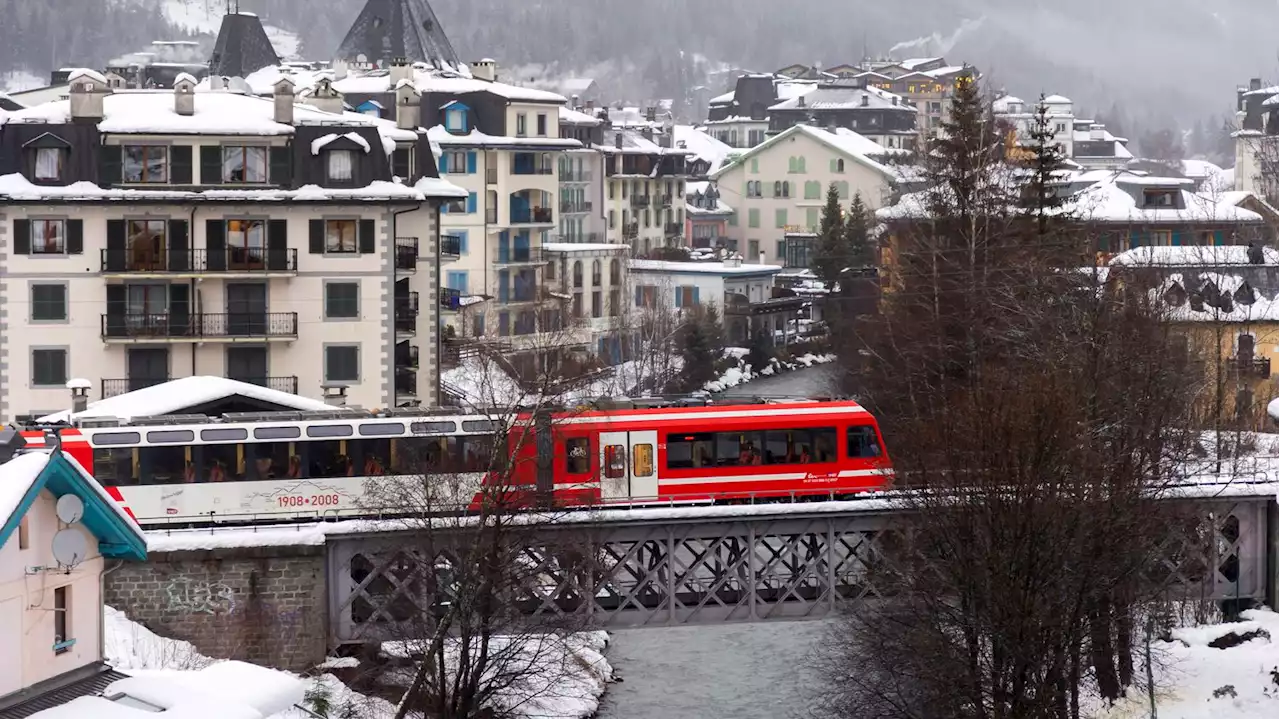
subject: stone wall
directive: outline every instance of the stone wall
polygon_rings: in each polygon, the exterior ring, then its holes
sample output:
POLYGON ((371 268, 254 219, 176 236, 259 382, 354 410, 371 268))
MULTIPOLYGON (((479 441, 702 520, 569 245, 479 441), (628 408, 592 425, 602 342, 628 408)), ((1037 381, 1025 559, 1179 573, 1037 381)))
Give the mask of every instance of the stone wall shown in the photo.
POLYGON ((286 546, 150 553, 146 563, 127 563, 106 575, 105 602, 161 636, 190 641, 204 654, 219 658, 233 658, 295 671, 307 669, 324 660, 327 644, 325 554, 323 546, 286 546))

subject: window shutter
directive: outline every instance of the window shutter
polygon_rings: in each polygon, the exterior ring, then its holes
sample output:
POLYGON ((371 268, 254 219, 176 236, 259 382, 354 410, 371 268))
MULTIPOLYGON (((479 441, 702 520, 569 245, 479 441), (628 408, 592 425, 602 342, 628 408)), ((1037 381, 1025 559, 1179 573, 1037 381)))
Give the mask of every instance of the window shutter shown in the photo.
POLYGON ((398 148, 393 151, 392 160, 392 169, 393 175, 397 176, 408 182, 411 178, 409 150, 404 148, 398 148))
POLYGON ((83 254, 83 220, 76 219, 67 221, 67 253, 74 255, 83 254))
POLYGON ((190 289, 189 285, 178 283, 169 284, 168 291, 169 328, 173 336, 185 336, 190 334, 191 324, 190 289))
POLYGON ((125 316, 126 312, 127 292, 126 285, 106 285, 106 317, 104 330, 108 336, 124 336, 126 323, 125 316))
POLYGON ((170 220, 168 224, 168 246, 169 252, 167 253, 169 269, 173 271, 186 271, 191 269, 190 257, 189 224, 187 220, 170 220))
POLYGON ((171 166, 170 179, 174 185, 192 185, 192 166, 193 160, 192 147, 188 145, 175 145, 170 147, 170 158, 171 166))
POLYGON ((99 171, 98 184, 102 187, 109 187, 120 183, 121 179, 122 150, 120 146, 103 145, 99 149, 99 171))
POLYGON ((448 172, 448 154, 446 151, 442 151, 439 161, 439 172, 443 174, 448 172))
POLYGON ((313 219, 309 221, 309 252, 312 254, 323 254, 325 249, 325 224, 323 220, 313 219))
POLYGON ((287 247, 288 221, 284 219, 273 219, 268 221, 267 232, 267 269, 274 271, 281 271, 288 270, 288 251, 287 247))
POLYGON ((636 307, 642 307, 642 295, 643 295, 641 286, 636 286, 634 292, 635 299, 634 303, 636 307))
POLYGON ((107 221, 107 232, 106 237, 107 247, 108 253, 124 252, 126 248, 126 224, 124 220, 111 219, 107 221))
POLYGON ((30 221, 25 219, 14 220, 14 253, 21 255, 30 254, 31 246, 31 234, 30 221))
POLYGON ((467 199, 467 213, 476 213, 477 197, 477 193, 473 192, 470 192, 467 199))
POLYGON ((372 254, 376 252, 375 233, 375 220, 360 220, 358 230, 359 252, 363 254, 372 254))
POLYGON ((292 156, 291 147, 270 147, 269 152, 269 183, 286 188, 291 185, 292 156))
POLYGON ((680 308, 683 306, 682 301, 685 287, 681 286, 677 286, 675 290, 674 295, 674 301, 675 307, 680 308))
POLYGON ((213 185, 222 184, 222 166, 221 147, 216 145, 202 145, 200 149, 200 185, 213 185))
POLYGON ((696 306, 700 304, 699 291, 699 287, 695 286, 692 289, 692 303, 696 306))
POLYGON ((227 258, 225 236, 226 227, 223 221, 211 219, 206 221, 206 238, 207 256, 206 260, 208 269, 218 271, 225 270, 227 258))
POLYGON ((476 174, 477 158, 477 153, 473 151, 467 152, 467 174, 476 174))
POLYGON ((454 231, 453 234, 457 236, 459 243, 459 254, 466 254, 468 250, 468 232, 464 230, 460 231, 454 231))

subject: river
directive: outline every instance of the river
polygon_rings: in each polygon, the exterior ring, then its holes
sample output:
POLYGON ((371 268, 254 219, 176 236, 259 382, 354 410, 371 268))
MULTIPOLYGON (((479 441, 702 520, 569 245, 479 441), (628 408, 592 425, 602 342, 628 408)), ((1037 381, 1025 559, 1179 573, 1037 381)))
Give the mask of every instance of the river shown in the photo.
MULTIPOLYGON (((609 685, 602 702, 599 719, 789 719, 806 716, 809 697, 816 679, 811 668, 814 650, 830 627, 828 620, 620 630, 612 633, 607 657, 623 681, 609 685)), ((832 392, 835 373, 832 365, 820 365, 771 377, 760 378, 725 391, 722 396, 735 397, 805 396, 832 392)))

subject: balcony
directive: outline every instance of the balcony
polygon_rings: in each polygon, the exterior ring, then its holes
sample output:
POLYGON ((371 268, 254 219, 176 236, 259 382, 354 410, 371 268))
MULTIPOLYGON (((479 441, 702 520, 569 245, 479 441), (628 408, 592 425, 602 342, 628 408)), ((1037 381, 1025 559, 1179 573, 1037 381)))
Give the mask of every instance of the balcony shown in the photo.
POLYGON ((131 276, 160 275, 171 278, 181 276, 193 277, 208 274, 227 276, 241 275, 258 277, 297 274, 297 249, 234 248, 220 250, 195 249, 191 250, 165 250, 157 252, 142 252, 135 250, 101 250, 101 273, 107 276, 131 276))
POLYGON ((405 369, 397 369, 395 373, 394 386, 396 395, 402 397, 417 397, 417 373, 413 371, 405 369))
POLYGON ((631 206, 635 208, 641 208, 650 205, 650 195, 637 195, 633 194, 631 197, 631 206))
POLYGON ((562 202, 560 205, 560 212, 563 214, 588 213, 592 211, 592 203, 588 201, 583 202, 562 202))
POLYGON ((661 195, 659 196, 655 196, 653 201, 654 207, 665 209, 672 206, 672 195, 661 195))
POLYGON ((588 171, 575 172, 571 171, 561 171, 559 174, 559 180, 562 182, 591 182, 592 174, 588 171))
POLYGON ((461 237, 456 235, 442 234, 440 237, 440 255, 442 260, 455 260, 459 258, 461 254, 461 237))
POLYGON ((511 175, 533 175, 550 176, 556 173, 555 163, 551 160, 551 153, 540 154, 521 152, 513 153, 510 166, 511 175))
POLYGON ((500 265, 525 264, 540 264, 544 263, 542 248, 519 245, 513 246, 499 244, 494 249, 494 255, 493 262, 500 265))
POLYGON ((622 234, 625 239, 637 239, 639 232, 639 222, 633 222, 623 226, 622 230, 622 234))
POLYGON ((683 223, 669 222, 664 224, 664 234, 667 236, 683 236, 685 228, 683 223))
POLYGON ((394 301, 394 324, 396 332, 415 333, 419 311, 419 294, 414 291, 405 296, 397 296, 394 301))
POLYGON ((395 266, 398 271, 412 272, 416 270, 419 248, 418 240, 415 236, 414 238, 395 238, 395 266))
POLYGON ((448 312, 457 312, 460 308, 461 294, 459 290, 448 288, 441 288, 439 292, 439 299, 441 310, 448 312))
POLYGON ((1228 358, 1228 370, 1242 378, 1270 379, 1271 375, 1271 361, 1269 357, 1260 357, 1252 355, 1246 356, 1233 356, 1228 358))
POLYGON ((167 313, 109 313, 101 315, 101 338, 109 342, 149 342, 169 340, 182 342, 225 341, 231 342, 255 340, 292 340, 298 337, 298 321, 296 312, 266 313, 205 313, 181 314, 167 313))
POLYGON ((723 299, 722 312, 724 316, 753 316, 770 315, 780 313, 792 313, 802 308, 806 298, 795 296, 777 297, 766 299, 762 301, 752 302, 743 294, 731 292, 726 292, 723 299))
POLYGON ((400 369, 418 369, 420 365, 419 362, 419 347, 404 343, 396 347, 394 360, 395 368, 400 369))
POLYGON ((512 208, 510 215, 509 222, 512 225, 525 224, 554 224, 552 208, 547 207, 537 207, 535 208, 512 208))

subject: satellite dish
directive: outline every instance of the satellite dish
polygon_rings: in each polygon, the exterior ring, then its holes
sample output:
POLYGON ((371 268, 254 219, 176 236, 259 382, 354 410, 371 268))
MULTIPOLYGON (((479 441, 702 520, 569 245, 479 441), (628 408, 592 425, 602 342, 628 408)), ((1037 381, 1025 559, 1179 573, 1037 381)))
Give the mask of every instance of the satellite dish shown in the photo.
POLYGON ((52 552, 55 559, 60 565, 69 568, 75 567, 88 556, 88 544, 83 534, 78 529, 70 528, 61 530, 55 534, 52 543, 52 552))
POLYGON ((67 524, 73 524, 80 521, 84 513, 84 506, 83 502, 79 496, 71 493, 64 495, 57 500, 56 507, 56 514, 61 521, 67 524))

